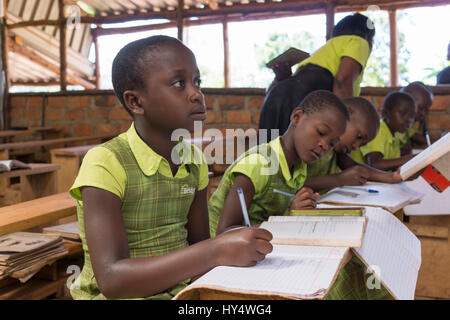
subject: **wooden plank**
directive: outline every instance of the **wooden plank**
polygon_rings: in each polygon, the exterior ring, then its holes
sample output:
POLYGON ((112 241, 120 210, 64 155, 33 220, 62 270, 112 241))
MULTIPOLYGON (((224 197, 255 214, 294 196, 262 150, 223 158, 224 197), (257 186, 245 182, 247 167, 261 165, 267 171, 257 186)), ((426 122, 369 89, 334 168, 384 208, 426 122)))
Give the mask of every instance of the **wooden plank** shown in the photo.
POLYGON ((38 279, 31 279, 23 284, 15 284, 8 286, 6 286, 0 289, 0 300, 41 300, 49 297, 53 295, 57 296, 61 293, 61 289, 66 283, 68 276, 59 279, 55 281, 51 281, 38 279))
POLYGON ((389 13, 390 38, 390 86, 398 86, 398 38, 397 27, 396 10, 390 10, 389 13))
POLYGON ((60 90, 65 91, 67 87, 67 52, 66 33, 67 29, 64 12, 64 0, 58 0, 59 24, 59 29, 60 37, 59 50, 60 56, 59 54, 60 64, 60 90))
POLYGON ((98 140, 100 141, 109 139, 116 135, 110 134, 103 135, 89 136, 76 137, 60 138, 56 139, 40 140, 23 142, 19 142, 0 144, 0 150, 17 150, 27 148, 31 148, 48 146, 66 144, 78 142, 86 142, 98 140))
POLYGON ((11 137, 27 135, 30 135, 38 133, 49 133, 54 132, 59 133, 57 132, 62 132, 63 128, 62 126, 59 126, 55 127, 38 127, 30 128, 26 130, 8 130, 0 131, 0 138, 11 137))
POLYGON ((229 62, 229 49, 228 28, 228 23, 225 19, 222 24, 223 28, 223 35, 224 55, 224 80, 225 88, 229 88, 231 80, 230 81, 229 62))
POLYGON ((335 5, 333 2, 329 1, 327 1, 326 6, 326 39, 327 41, 331 38, 333 29, 334 27, 335 9, 335 5))
POLYGON ((406 226, 417 236, 434 238, 443 239, 448 239, 449 233, 449 228, 447 227, 434 226, 430 225, 425 225, 415 224, 405 223, 406 226))
POLYGON ((178 4, 176 12, 178 13, 176 14, 177 20, 177 35, 179 40, 182 41, 183 41, 183 29, 184 27, 183 22, 184 0, 178 0, 178 4))
POLYGON ((8 234, 13 232, 22 231, 47 224, 62 218, 71 216, 76 214, 76 200, 71 197, 68 192, 64 192, 53 195, 8 206, 0 208, 0 235, 8 234))
POLYGON ((53 172, 60 169, 62 167, 58 164, 54 164, 36 163, 32 163, 28 165, 32 168, 28 169, 21 169, 8 171, 0 173, 0 178, 4 178, 21 177, 25 176, 41 174, 46 173, 53 172))

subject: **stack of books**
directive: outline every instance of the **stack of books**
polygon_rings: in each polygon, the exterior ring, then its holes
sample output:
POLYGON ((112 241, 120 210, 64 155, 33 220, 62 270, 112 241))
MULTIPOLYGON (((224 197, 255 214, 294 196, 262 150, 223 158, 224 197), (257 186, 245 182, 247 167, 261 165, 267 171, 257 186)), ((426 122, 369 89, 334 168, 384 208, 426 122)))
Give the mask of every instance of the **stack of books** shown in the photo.
POLYGON ((45 266, 51 264, 67 254, 68 250, 63 247, 63 238, 60 236, 47 234, 24 232, 16 232, 0 237, 0 280, 7 277, 17 278, 23 283, 30 279, 30 278, 45 266))

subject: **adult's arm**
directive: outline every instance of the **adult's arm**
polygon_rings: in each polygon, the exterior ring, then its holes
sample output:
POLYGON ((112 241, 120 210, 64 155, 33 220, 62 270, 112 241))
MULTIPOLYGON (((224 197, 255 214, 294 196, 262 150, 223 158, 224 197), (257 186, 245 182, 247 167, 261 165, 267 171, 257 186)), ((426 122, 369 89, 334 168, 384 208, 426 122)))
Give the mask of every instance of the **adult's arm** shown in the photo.
POLYGON ((353 89, 354 83, 360 74, 362 70, 361 65, 354 59, 349 57, 343 56, 340 63, 338 70, 334 78, 333 87, 333 93, 334 93, 341 98, 353 97, 354 93, 353 89))

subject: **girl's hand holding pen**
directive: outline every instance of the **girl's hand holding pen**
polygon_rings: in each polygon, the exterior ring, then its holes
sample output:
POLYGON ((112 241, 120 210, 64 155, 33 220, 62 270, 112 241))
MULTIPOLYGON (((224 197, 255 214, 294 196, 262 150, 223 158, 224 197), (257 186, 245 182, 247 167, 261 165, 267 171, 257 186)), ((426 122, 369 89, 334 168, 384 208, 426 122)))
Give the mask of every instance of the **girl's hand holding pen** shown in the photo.
POLYGON ((314 192, 313 190, 307 187, 303 187, 296 193, 292 200, 291 206, 291 210, 296 210, 315 209, 317 204, 317 201, 319 197, 319 194, 314 192))

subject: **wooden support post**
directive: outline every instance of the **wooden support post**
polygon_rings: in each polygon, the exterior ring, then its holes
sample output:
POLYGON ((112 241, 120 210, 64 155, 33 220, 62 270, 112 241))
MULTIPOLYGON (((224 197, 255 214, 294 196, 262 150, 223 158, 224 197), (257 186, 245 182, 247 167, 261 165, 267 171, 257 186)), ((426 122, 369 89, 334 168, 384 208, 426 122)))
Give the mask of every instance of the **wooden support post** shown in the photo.
POLYGON ((228 23, 225 19, 222 24, 223 28, 223 36, 224 56, 224 87, 229 89, 230 85, 229 62, 229 51, 228 30, 228 23))
POLYGON ((390 86, 398 86, 398 57, 398 40, 397 27, 396 10, 389 10, 389 14, 390 36, 390 86))
POLYGON ((2 97, 0 112, 2 112, 0 119, 0 130, 5 130, 9 128, 9 102, 8 104, 9 96, 8 98, 9 92, 10 83, 8 68, 8 41, 7 14, 8 0, 3 0, 0 6, 1 13, 0 18, 0 25, 1 57, 1 61, 0 76, 4 75, 3 76, 0 83, 3 83, 3 88, 0 88, 0 93, 2 97))
POLYGON ((326 39, 327 41, 331 38, 333 29, 334 27, 335 9, 335 5, 333 2, 329 1, 327 1, 326 6, 326 39))
POLYGON ((60 41, 60 51, 59 49, 60 57, 60 91, 66 91, 67 87, 67 65, 66 30, 66 24, 64 10, 64 0, 58 0, 59 17, 59 21, 60 41))
MULTIPOLYGON (((100 89, 100 70, 99 55, 98 40, 98 36, 96 32, 92 33, 94 46, 95 48, 95 78, 96 88, 97 90, 100 89)), ((99 26, 101 25, 97 25, 97 28, 101 27, 99 26)))
POLYGON ((178 39, 181 41, 183 41, 183 22, 184 0, 178 0, 177 15, 177 23, 178 35, 178 39))

